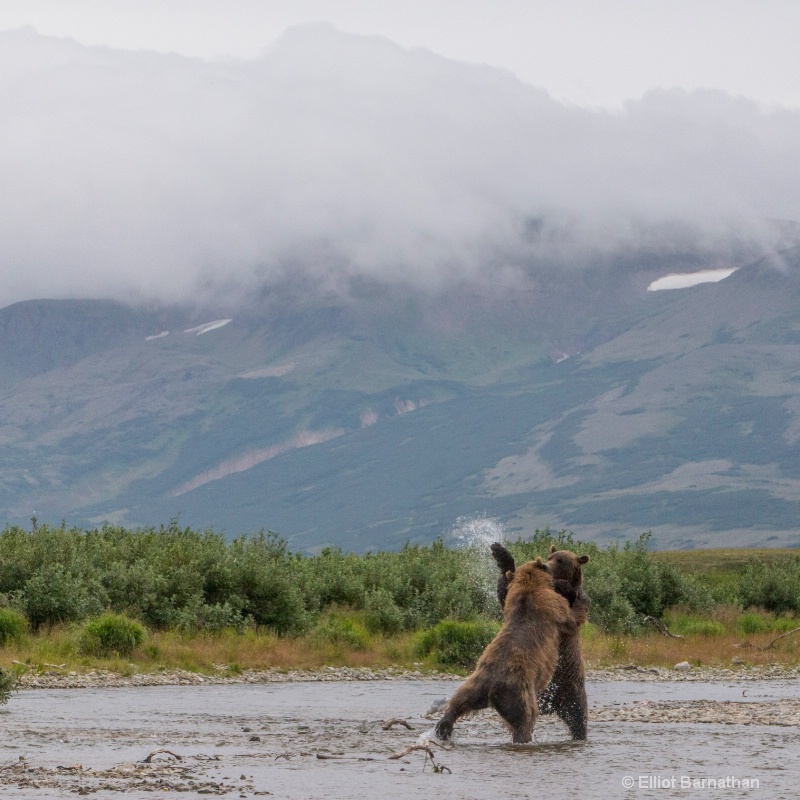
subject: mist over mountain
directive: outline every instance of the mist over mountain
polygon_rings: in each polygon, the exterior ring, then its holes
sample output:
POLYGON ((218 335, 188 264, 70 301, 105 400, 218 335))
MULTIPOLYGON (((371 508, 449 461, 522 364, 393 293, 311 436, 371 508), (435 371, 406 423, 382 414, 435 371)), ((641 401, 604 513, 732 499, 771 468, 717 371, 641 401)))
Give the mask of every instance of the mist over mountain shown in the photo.
POLYGON ((499 69, 451 62, 426 51, 406 50, 384 39, 348 35, 322 24, 291 29, 255 61, 210 62, 154 53, 92 48, 23 30, 0 34, 0 96, 6 110, 0 123, 0 166, 4 182, 0 219, 3 254, 2 305, 25 299, 90 297, 165 303, 198 303, 227 296, 235 304, 258 288, 300 278, 326 290, 344 292, 352 280, 370 280, 440 291, 463 282, 518 287, 541 268, 601 268, 624 258, 690 255, 715 267, 782 246, 772 220, 798 219, 800 111, 760 108, 756 103, 714 92, 655 91, 616 114, 567 106, 499 69))
POLYGON ((333 544, 360 551, 430 541, 465 516, 491 515, 513 535, 550 524, 602 541, 653 529, 657 546, 800 544, 794 525, 800 510, 798 443, 800 314, 798 200, 800 112, 767 108, 717 92, 656 91, 614 113, 567 106, 499 69, 451 62, 433 54, 316 25, 290 30, 257 60, 218 62, 88 47, 23 30, 0 35, 0 133, 2 280, 0 307, 0 512, 8 522, 156 525, 178 515, 184 524, 236 534, 271 528, 305 551, 333 544), (647 291, 664 275, 722 268, 737 270, 721 281, 673 291, 647 291))

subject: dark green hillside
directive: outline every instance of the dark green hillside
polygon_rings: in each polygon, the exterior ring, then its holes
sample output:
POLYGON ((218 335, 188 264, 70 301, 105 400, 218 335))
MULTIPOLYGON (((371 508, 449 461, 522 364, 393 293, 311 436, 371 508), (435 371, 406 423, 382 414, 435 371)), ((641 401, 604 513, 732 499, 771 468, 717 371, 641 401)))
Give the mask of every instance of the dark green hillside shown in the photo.
MULTIPOLYGON (((288 539, 293 547, 313 548, 333 544, 356 550, 398 547, 405 541, 426 542, 448 530, 459 516, 481 514, 510 518, 527 500, 519 497, 493 497, 482 488, 484 467, 517 450, 529 430, 556 414, 564 401, 564 384, 545 381, 543 376, 533 389, 520 386, 503 393, 487 389, 464 390, 458 397, 390 418, 385 423, 350 432, 318 446, 299 449, 206 485, 185 496, 164 500, 151 508, 151 513, 179 514, 188 525, 200 520, 233 534, 252 529, 254 525, 272 528, 288 539)), ((579 405, 597 390, 596 381, 570 380, 571 401, 579 405)), ((572 369, 566 363, 541 369, 551 379, 568 374, 572 369)))
POLYGON ((278 531, 297 550, 336 544, 358 551, 428 541, 449 530, 459 518, 482 513, 500 519, 512 535, 547 525, 573 529, 599 541, 632 538, 651 528, 655 547, 796 545, 800 498, 800 378, 800 266, 796 250, 782 255, 783 272, 763 260, 720 282, 678 291, 644 292, 654 273, 628 265, 608 271, 532 275, 525 292, 458 289, 433 295, 360 284, 349 297, 318 297, 303 286, 270 291, 240 310, 140 312, 106 303, 22 304, 0 311, 17 336, 0 342, 0 362, 7 375, 28 375, 0 393, 0 509, 8 521, 27 523, 33 514, 51 523, 149 525, 179 515, 184 524, 236 534, 267 528, 278 531), (185 331, 225 318, 231 322, 201 335, 185 331), (163 329, 170 335, 146 340, 163 329))
POLYGON ((134 309, 120 303, 104 300, 39 300, 17 303, 0 310, 0 376, 6 384, 18 379, 31 377, 58 368, 68 367, 97 352, 128 345, 151 334, 158 333, 159 315, 134 309))

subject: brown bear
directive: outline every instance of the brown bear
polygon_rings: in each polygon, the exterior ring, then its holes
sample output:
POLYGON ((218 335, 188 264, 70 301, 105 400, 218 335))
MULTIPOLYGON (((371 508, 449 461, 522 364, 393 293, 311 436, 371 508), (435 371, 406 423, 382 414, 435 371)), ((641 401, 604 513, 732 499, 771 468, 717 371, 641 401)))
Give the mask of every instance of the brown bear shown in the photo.
POLYGON ((554 591, 552 575, 540 557, 508 573, 503 626, 481 656, 474 671, 451 699, 444 715, 436 725, 435 734, 441 741, 450 738, 455 721, 464 714, 492 706, 509 726, 515 743, 530 742, 538 711, 537 697, 549 684, 557 665, 561 640, 577 629, 567 601, 554 591))
MULTIPOLYGON (((565 722, 574 740, 585 740, 587 736, 588 716, 588 704, 585 687, 585 672, 581 650, 579 627, 588 620, 590 601, 582 587, 583 578, 581 566, 589 562, 589 555, 579 556, 569 550, 558 550, 553 544, 547 564, 554 579, 554 589, 568 600, 576 626, 574 631, 563 637, 560 646, 558 663, 551 682, 538 698, 540 714, 555 714, 565 722)), ((501 571, 497 586, 498 601, 503 609, 508 589, 508 572, 513 574, 515 567, 514 558, 502 544, 494 543, 490 549, 501 571)))

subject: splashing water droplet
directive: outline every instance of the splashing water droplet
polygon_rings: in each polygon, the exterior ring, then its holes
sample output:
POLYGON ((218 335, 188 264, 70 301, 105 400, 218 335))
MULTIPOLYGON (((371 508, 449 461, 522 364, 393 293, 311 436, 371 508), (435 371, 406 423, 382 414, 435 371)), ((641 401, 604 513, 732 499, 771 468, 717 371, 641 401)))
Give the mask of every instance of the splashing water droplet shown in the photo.
POLYGON ((481 516, 471 518, 459 517, 449 535, 462 547, 475 547, 487 550, 493 542, 503 542, 505 538, 505 530, 503 524, 494 519, 481 516))
POLYGON ((436 734, 436 728, 435 726, 421 733, 416 740, 416 744, 426 746, 432 743, 442 745, 446 744, 451 745, 458 743, 458 730, 453 730, 448 740, 444 741, 438 738, 436 734))
POLYGON ((498 520, 482 516, 476 517, 459 517, 447 537, 457 548, 469 551, 472 557, 467 561, 468 575, 477 589, 485 596, 487 610, 492 608, 495 601, 498 571, 490 550, 490 545, 495 542, 505 542, 505 528, 498 520))

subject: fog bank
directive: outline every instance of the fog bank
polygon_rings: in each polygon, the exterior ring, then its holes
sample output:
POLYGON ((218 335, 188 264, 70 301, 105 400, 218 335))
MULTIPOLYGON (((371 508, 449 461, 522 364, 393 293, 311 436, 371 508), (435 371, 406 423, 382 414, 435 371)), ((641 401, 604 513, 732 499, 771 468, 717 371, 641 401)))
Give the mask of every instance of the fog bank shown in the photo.
POLYGON ((290 30, 258 60, 213 63, 177 56, 86 47, 26 30, 0 34, 0 171, 3 177, 0 220, 1 305, 36 297, 104 297, 182 301, 249 292, 253 287, 301 276, 323 287, 340 288, 355 276, 437 290, 463 280, 513 284, 533 268, 601 267, 620 253, 693 250, 707 256, 709 268, 720 267, 742 246, 771 248, 776 242, 771 219, 800 220, 796 188, 800 180, 800 111, 761 108, 756 103, 716 92, 656 92, 614 113, 569 107, 504 71, 451 62, 426 51, 407 51, 384 39, 351 36, 320 24, 290 30))

